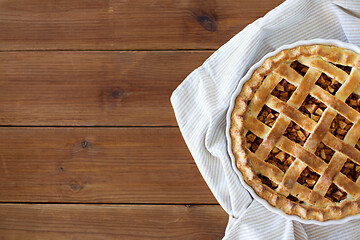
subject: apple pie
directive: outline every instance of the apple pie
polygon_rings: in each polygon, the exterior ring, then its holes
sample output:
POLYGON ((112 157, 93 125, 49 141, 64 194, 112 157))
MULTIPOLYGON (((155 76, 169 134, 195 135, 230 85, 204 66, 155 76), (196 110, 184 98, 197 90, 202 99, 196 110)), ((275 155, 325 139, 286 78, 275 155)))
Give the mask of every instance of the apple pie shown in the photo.
POLYGON ((231 116, 230 132, 232 148, 236 164, 244 180, 258 196, 264 199, 271 205, 290 215, 297 215, 303 219, 323 221, 340 218, 360 213, 360 100, 360 55, 352 51, 335 46, 319 45, 305 45, 282 51, 267 59, 263 63, 244 84, 240 93, 236 98, 231 116))

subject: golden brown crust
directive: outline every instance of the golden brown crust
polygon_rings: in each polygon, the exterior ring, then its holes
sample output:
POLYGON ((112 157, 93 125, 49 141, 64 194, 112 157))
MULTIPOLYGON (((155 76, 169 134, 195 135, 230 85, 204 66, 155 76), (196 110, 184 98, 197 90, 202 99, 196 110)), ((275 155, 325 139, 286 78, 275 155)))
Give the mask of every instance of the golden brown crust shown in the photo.
MULTIPOLYGON (((342 218, 346 216, 360 213, 360 180, 353 182, 340 171, 347 158, 360 165, 360 150, 354 147, 360 136, 360 113, 345 102, 352 93, 360 94, 360 69, 360 56, 352 51, 333 46, 317 45, 308 45, 285 50, 267 59, 263 63, 244 84, 240 93, 236 98, 231 117, 230 133, 233 152, 237 166, 241 173, 245 182, 254 189, 255 193, 272 205, 290 215, 296 215, 304 219, 323 221, 342 218), (326 111, 320 110, 322 117, 307 118, 298 110, 309 94, 327 106, 326 111), (274 148, 278 149, 296 158, 285 172, 265 161, 274 148), (338 113, 353 124, 343 140, 328 132, 333 120, 338 113), (290 140, 283 135, 290 121, 300 126, 304 132, 310 133, 303 145, 290 140), (288 82, 296 87, 288 101, 284 101, 270 94, 283 78, 288 82), (332 93, 315 84, 322 73, 334 79, 342 86, 336 92, 332 93), (272 126, 268 126, 256 119, 264 104, 280 114, 274 122, 270 119, 272 126), (314 184, 313 189, 296 182, 300 175, 309 166, 319 178, 316 182, 308 180, 309 184, 314 184), (321 142, 336 152, 328 163, 315 154, 316 150, 321 142), (245 134, 249 131, 263 140, 255 152, 249 151, 245 134), (339 189, 334 195, 345 192, 346 198, 341 197, 340 202, 335 202, 328 195, 332 187, 334 183, 339 189), (290 65, 295 60, 309 68, 304 76, 295 71, 290 65), (351 73, 347 73, 336 65, 348 66, 352 68, 351 73), (269 187, 262 182, 269 181, 269 187), (292 196, 296 196, 294 200, 290 200, 292 196)), ((301 132, 299 137, 304 137, 301 132)))

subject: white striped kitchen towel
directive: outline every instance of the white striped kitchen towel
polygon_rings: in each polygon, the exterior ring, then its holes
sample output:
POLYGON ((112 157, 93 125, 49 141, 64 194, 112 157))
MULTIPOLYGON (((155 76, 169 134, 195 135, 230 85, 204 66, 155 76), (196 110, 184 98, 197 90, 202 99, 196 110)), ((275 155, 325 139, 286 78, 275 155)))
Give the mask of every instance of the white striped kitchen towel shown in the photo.
POLYGON ((318 38, 329 39, 335 39, 360 45, 360 1, 354 0, 288 0, 261 18, 249 25, 218 50, 184 80, 172 94, 171 100, 180 130, 191 153, 203 177, 219 203, 229 215, 229 222, 223 239, 360 239, 360 220, 352 221, 344 225, 322 226, 302 224, 296 221, 289 220, 269 211, 260 204, 252 199, 248 192, 243 188, 231 165, 227 150, 225 132, 225 118, 230 98, 238 83, 252 65, 258 61, 267 53, 276 49, 282 45, 298 41, 318 38))

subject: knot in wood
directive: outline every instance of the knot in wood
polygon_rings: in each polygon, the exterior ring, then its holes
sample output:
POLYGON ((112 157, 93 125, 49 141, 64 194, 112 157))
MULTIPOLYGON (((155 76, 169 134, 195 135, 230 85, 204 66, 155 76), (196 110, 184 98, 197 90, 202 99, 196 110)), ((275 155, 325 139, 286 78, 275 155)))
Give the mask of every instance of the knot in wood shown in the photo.
POLYGON ((77 192, 81 191, 84 187, 85 186, 83 186, 76 181, 71 181, 69 184, 70 187, 72 191, 77 192))
POLYGON ((117 99, 121 98, 119 99, 123 99, 125 97, 125 93, 124 89, 120 88, 115 88, 112 92, 111 94, 113 98, 117 99))
POLYGON ((88 141, 85 140, 81 143, 82 147, 82 148, 86 148, 88 145, 88 141))
POLYGON ((206 30, 211 32, 215 32, 217 30, 217 26, 216 19, 213 17, 206 15, 200 15, 198 16, 197 17, 197 22, 206 30))

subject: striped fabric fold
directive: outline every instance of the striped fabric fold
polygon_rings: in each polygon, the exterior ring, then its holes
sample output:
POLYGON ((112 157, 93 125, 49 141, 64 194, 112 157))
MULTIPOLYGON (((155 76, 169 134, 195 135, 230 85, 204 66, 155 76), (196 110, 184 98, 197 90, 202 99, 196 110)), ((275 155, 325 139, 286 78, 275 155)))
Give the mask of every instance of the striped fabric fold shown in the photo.
POLYGON ((272 51, 285 44, 290 44, 298 41, 318 38, 327 39, 335 39, 360 45, 360 1, 354 0, 336 0, 332 1, 324 0, 288 0, 248 26, 221 47, 198 68, 191 73, 176 89, 171 96, 171 101, 180 130, 187 145, 204 179, 219 203, 229 215, 229 220, 224 239, 359 239, 360 230, 357 226, 360 220, 352 221, 342 225, 325 226, 309 225, 289 220, 269 211, 259 203, 252 199, 250 195, 242 186, 232 167, 227 151, 225 132, 226 120, 226 112, 229 105, 230 98, 240 80, 254 63, 258 61, 267 53, 272 51))

